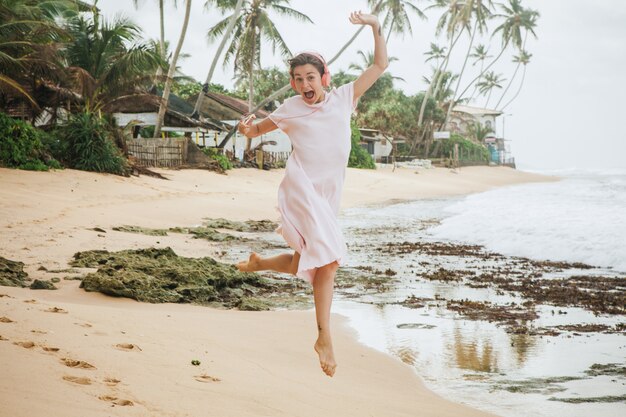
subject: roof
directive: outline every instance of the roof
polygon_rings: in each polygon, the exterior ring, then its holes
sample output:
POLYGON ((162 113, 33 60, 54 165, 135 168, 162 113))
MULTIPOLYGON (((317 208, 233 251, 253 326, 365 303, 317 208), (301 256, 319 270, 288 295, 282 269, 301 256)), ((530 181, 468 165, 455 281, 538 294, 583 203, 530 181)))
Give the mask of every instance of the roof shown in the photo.
MULTIPOLYGON (((243 100, 222 94, 213 92, 204 93, 206 97, 237 113, 239 116, 232 119, 237 119, 243 115, 248 114, 249 107, 247 102, 243 100)), ((264 110, 259 110, 254 114, 259 118, 265 118, 270 114, 264 110)), ((202 110, 206 113, 206 108, 202 110)))
POLYGON ((465 113, 476 116, 491 115, 498 116, 502 114, 503 112, 497 110, 468 106, 462 105, 458 105, 453 108, 454 113, 455 112, 465 113))
MULTIPOLYGON (((231 126, 219 121, 204 117, 200 121, 189 117, 193 111, 193 106, 174 94, 170 94, 166 116, 166 125, 174 127, 200 127, 205 129, 223 131, 230 130, 231 126)), ((134 95, 123 96, 116 99, 106 107, 106 111, 113 113, 151 113, 158 112, 161 97, 154 94, 132 94, 134 95)), ((152 90, 157 93, 159 91, 152 90)))

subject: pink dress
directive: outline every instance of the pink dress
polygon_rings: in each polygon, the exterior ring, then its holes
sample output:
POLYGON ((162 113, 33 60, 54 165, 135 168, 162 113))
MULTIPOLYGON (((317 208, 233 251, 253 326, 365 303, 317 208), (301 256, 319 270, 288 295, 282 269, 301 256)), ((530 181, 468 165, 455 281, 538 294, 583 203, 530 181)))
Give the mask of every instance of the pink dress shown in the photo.
POLYGON ((289 136, 293 149, 286 166, 285 176, 279 187, 278 194, 278 209, 281 216, 281 225, 277 230, 291 247, 301 255, 297 276, 312 282, 317 268, 336 261, 341 264, 347 253, 346 245, 340 228, 337 221, 345 174, 351 146, 350 117, 355 107, 353 82, 327 92, 323 102, 309 105, 299 96, 290 97, 268 117, 289 136))

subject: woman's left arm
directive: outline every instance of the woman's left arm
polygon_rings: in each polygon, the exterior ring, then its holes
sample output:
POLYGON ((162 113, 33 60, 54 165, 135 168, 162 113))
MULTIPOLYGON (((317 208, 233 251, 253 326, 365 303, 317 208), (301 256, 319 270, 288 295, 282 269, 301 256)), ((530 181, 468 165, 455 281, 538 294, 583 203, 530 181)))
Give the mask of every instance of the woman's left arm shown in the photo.
POLYGON ((356 100, 366 92, 384 72, 388 66, 388 59, 386 45, 384 38, 382 34, 382 29, 380 23, 375 15, 365 14, 360 12, 352 12, 350 16, 350 22, 354 24, 368 25, 372 27, 374 38, 374 60, 373 65, 367 68, 357 79, 354 83, 354 99, 356 100))

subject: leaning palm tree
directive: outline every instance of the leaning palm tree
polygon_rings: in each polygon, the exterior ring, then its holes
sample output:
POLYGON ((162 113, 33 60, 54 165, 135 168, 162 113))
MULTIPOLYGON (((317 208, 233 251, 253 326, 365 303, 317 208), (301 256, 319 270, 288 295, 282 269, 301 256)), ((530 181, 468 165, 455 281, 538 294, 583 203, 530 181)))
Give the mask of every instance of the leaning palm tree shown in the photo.
POLYGON ((469 88, 476 82, 481 79, 486 72, 500 59, 506 49, 511 45, 520 50, 524 48, 522 37, 523 31, 525 38, 529 32, 536 38, 537 36, 534 31, 539 17, 539 12, 522 7, 521 0, 508 0, 510 5, 499 4, 504 13, 494 15, 495 18, 504 18, 503 23, 494 30, 493 37, 500 31, 502 42, 502 46, 500 51, 496 57, 473 79, 457 97, 462 98, 469 88))
POLYGON ((157 117, 157 122, 155 127, 154 136, 159 137, 161 133, 161 129, 169 100, 169 95, 173 80, 173 77, 175 73, 177 61, 184 42, 189 21, 192 0, 186 0, 185 16, 178 43, 168 69, 167 77, 165 83, 157 117))
MULTIPOLYGON (((373 51, 369 51, 365 52, 360 50, 356 52, 360 59, 361 63, 351 63, 348 69, 356 71, 360 73, 364 72, 367 68, 373 65, 374 61, 374 55, 373 51)), ((388 62, 390 63, 398 60, 398 57, 388 57, 388 62)), ((391 76, 391 79, 394 80, 404 81, 402 77, 391 76)))
MULTIPOLYGON (((478 30, 481 34, 485 32, 487 19, 491 18, 491 9, 493 8, 493 4, 492 0, 467 0, 459 13, 459 20, 470 24, 473 19, 473 27, 468 48, 453 94, 453 99, 457 95, 467 62, 470 56, 476 33, 478 30)), ((449 118, 454 105, 451 104, 448 108, 445 121, 443 125, 444 129, 449 118)))
MULTIPOLYGON (((309 17, 292 8, 288 7, 290 0, 246 0, 243 11, 236 19, 234 26, 235 28, 229 39, 230 43, 224 56, 224 66, 233 60, 235 73, 243 72, 248 76, 249 84, 248 104, 249 112, 253 110, 254 105, 253 101, 254 91, 253 77, 255 69, 260 67, 261 46, 264 40, 270 43, 274 51, 278 49, 281 55, 285 58, 291 57, 291 52, 271 18, 270 13, 295 19, 302 22, 313 23, 309 17)), ((210 41, 223 36, 232 16, 228 16, 208 30, 208 37, 210 41)), ((221 0, 223 9, 231 9, 236 5, 234 0, 221 0)))
MULTIPOLYGON (((517 65, 516 72, 520 64, 523 65, 523 69, 522 78, 518 88, 514 96, 505 104, 504 104, 500 110, 504 110, 510 103, 516 99, 520 92, 524 83, 526 71, 526 67, 529 62, 532 55, 525 51, 522 51, 519 56, 514 57, 514 61, 518 62, 518 67, 517 65)), ((502 97, 506 94, 506 90, 511 86, 509 84, 502 97)), ((501 98, 496 107, 497 108, 502 98, 501 98)))
MULTIPOLYGON (((474 59, 473 66, 480 62, 481 65, 479 73, 483 73, 484 64, 485 60, 492 57, 492 56, 488 54, 488 49, 482 43, 474 47, 474 52, 469 56, 474 59)), ((475 94, 478 87, 475 86, 472 94, 469 99, 470 102, 475 94)))
POLYGON ((373 8, 379 4, 378 9, 380 13, 386 13, 382 23, 383 28, 388 28, 388 31, 386 41, 388 43, 392 33, 403 35, 407 32, 412 36, 412 27, 410 22, 409 11, 425 21, 426 16, 421 9, 414 5, 412 1, 406 0, 368 0, 368 5, 373 8))
POLYGON ((491 95, 494 89, 497 88, 501 89, 502 87, 501 83, 502 83, 506 80, 501 78, 501 74, 497 74, 492 71, 485 74, 482 81, 478 83, 479 90, 482 95, 487 95, 487 99, 484 107, 487 108, 490 100, 491 95))
POLYGON ((430 50, 423 54, 429 57, 424 62, 428 62, 433 59, 437 59, 435 64, 438 69, 440 62, 441 58, 445 58, 446 54, 446 47, 441 47, 436 44, 431 42, 430 46, 430 50))
MULTIPOLYGON (((238 0, 229 19, 228 24, 224 30, 222 39, 214 56, 208 73, 201 91, 198 95, 191 118, 200 118, 200 109, 206 93, 207 93, 216 67, 227 41, 232 36, 232 31, 241 11, 243 4, 243 0, 238 0)), ((213 3, 222 11, 226 10, 221 0, 207 0, 204 7, 207 8, 213 3)))

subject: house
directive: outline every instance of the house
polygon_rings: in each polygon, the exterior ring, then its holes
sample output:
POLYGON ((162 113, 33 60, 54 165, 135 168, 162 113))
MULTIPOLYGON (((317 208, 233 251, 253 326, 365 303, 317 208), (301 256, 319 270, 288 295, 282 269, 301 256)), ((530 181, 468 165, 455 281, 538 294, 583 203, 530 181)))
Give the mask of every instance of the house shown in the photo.
POLYGON ((470 127, 476 123, 480 123, 484 127, 490 130, 495 134, 496 126, 496 118, 502 114, 502 111, 462 105, 457 105, 452 110, 448 124, 448 128, 451 133, 457 133, 465 137, 469 137, 470 127))
POLYGON ((361 146, 368 151, 368 152, 376 162, 386 161, 391 154, 393 147, 393 138, 384 134, 377 129, 359 128, 361 135, 361 146))
MULTIPOLYGON (((213 92, 206 92, 204 98, 203 102, 200 108, 200 112, 216 120, 220 120, 226 123, 233 125, 238 122, 243 116, 248 114, 248 104, 246 101, 236 98, 213 92)), ((287 135, 278 129, 269 133, 256 138, 252 139, 251 146, 253 148, 263 143, 263 149, 268 152, 277 153, 287 153, 292 151, 291 143, 287 135)), ((216 144, 210 146, 217 146, 233 152, 236 156, 241 157, 246 147, 247 141, 246 137, 237 132, 226 140, 227 132, 221 132, 216 138, 216 144)), ((254 115, 259 119, 265 118, 270 114, 266 111, 262 110, 258 110, 254 115)))

